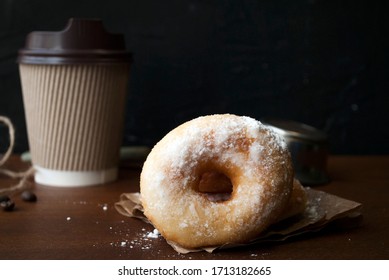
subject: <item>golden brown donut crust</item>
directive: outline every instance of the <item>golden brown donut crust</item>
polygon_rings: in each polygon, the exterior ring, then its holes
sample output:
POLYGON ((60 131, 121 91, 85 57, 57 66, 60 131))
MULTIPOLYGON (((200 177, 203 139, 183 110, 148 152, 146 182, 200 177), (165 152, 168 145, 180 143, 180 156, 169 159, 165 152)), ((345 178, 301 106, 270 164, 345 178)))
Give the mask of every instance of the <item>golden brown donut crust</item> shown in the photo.
POLYGON ((252 239, 278 219, 288 203, 293 186, 293 170, 290 156, 285 143, 274 131, 251 118, 226 114, 200 117, 180 125, 169 133, 154 146, 143 166, 140 182, 142 203, 145 215, 167 240, 188 248, 196 248, 233 243, 243 243, 252 239), (227 201, 216 202, 209 200, 198 188, 202 175, 206 172, 214 172, 223 174, 229 178, 233 186, 231 196, 227 201))
POLYGON ((306 208, 308 201, 308 199, 307 194, 305 189, 297 179, 294 179, 292 193, 287 205, 278 219, 278 221, 280 221, 290 217, 294 216, 303 212, 306 208))

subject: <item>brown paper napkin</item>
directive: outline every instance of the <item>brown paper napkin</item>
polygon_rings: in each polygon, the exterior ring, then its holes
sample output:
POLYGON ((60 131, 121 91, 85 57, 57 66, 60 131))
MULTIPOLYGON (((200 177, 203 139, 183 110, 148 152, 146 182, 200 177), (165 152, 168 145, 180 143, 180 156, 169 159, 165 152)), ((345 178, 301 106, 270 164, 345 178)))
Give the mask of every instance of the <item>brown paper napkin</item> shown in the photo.
MULTIPOLYGON (((283 241, 291 237, 305 233, 318 231, 323 228, 331 222, 336 220, 344 222, 350 226, 360 221, 361 215, 360 209, 362 205, 360 203, 352 201, 321 191, 315 190, 310 188, 306 188, 308 197, 307 207, 303 213, 276 223, 252 241, 244 244, 226 244, 216 247, 197 248, 196 250, 184 248, 179 245, 167 240, 168 244, 172 246, 178 253, 186 253, 204 250, 208 252, 212 252, 216 249, 237 247, 266 242, 283 241)), ((123 193, 120 197, 120 201, 115 204, 117 211, 123 215, 140 219, 149 224, 150 222, 145 215, 144 216, 139 193, 123 193)))

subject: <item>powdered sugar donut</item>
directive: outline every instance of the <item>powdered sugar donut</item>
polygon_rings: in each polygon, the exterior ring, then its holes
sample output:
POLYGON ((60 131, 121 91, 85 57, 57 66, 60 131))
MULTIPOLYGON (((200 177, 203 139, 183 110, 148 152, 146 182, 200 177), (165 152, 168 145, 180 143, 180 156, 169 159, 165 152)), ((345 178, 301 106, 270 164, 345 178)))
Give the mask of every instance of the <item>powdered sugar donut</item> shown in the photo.
POLYGON ((293 186, 293 172, 290 155, 282 138, 271 129, 251 118, 227 114, 200 117, 185 123, 174 129, 155 145, 145 161, 141 174, 140 185, 141 199, 145 215, 165 238, 167 241, 175 243, 187 248, 197 248, 232 243, 246 242, 255 237, 279 218, 288 203, 293 186), (216 201, 209 199, 207 195, 198 190, 202 175, 210 172, 222 174, 231 181, 233 188, 231 194, 227 200, 216 201))

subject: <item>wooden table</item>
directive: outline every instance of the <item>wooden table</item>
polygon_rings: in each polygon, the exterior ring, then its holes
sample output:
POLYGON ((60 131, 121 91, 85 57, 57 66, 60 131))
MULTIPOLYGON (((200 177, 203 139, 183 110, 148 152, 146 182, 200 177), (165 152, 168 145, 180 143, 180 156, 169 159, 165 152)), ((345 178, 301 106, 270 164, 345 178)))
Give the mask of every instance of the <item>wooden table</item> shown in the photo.
MULTIPOLYGON (((149 239, 145 236, 153 230, 151 226, 139 220, 122 216, 114 209, 114 203, 118 201, 121 193, 138 191, 140 168, 129 167, 127 162, 123 161, 118 182, 99 186, 78 188, 58 188, 35 185, 34 190, 39 198, 36 203, 23 202, 18 196, 12 197, 16 204, 15 210, 11 212, 0 211, 0 259, 301 259, 389 259, 389 156, 330 156, 327 168, 332 181, 328 184, 314 188, 362 203, 363 221, 359 228, 343 229, 333 226, 314 234, 309 234, 280 243, 265 244, 242 248, 217 251, 211 254, 204 252, 181 254, 174 251, 162 237, 149 239)), ((27 165, 14 156, 8 164, 9 168, 20 170, 27 165)), ((16 182, 3 176, 0 179, 0 188, 16 182)))

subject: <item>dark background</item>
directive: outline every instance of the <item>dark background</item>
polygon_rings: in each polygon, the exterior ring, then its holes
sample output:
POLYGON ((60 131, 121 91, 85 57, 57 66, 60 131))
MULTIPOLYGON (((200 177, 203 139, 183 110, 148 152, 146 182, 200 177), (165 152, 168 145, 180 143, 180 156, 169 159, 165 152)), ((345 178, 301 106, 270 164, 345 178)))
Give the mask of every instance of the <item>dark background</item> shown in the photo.
MULTIPOLYGON (((146 0, 96 0, 92 1, 80 0, 55 1, 45 0, 0 0, 0 115, 9 115, 16 127, 16 152, 22 152, 28 149, 20 82, 16 60, 17 52, 24 44, 25 36, 33 30, 62 30, 70 17, 88 17, 101 18, 107 30, 125 34, 127 46, 134 56, 127 107, 124 144, 152 145, 178 124, 198 116, 214 113, 233 113, 257 118, 270 117, 284 118, 306 123, 328 132, 332 154, 389 154, 388 113, 389 102, 388 93, 388 24, 386 20, 389 6, 386 1, 304 0, 286 1, 236 0, 214 1, 210 0, 172 1, 146 0)), ((5 127, 0 126, 0 151, 5 150, 8 142, 5 127)))

